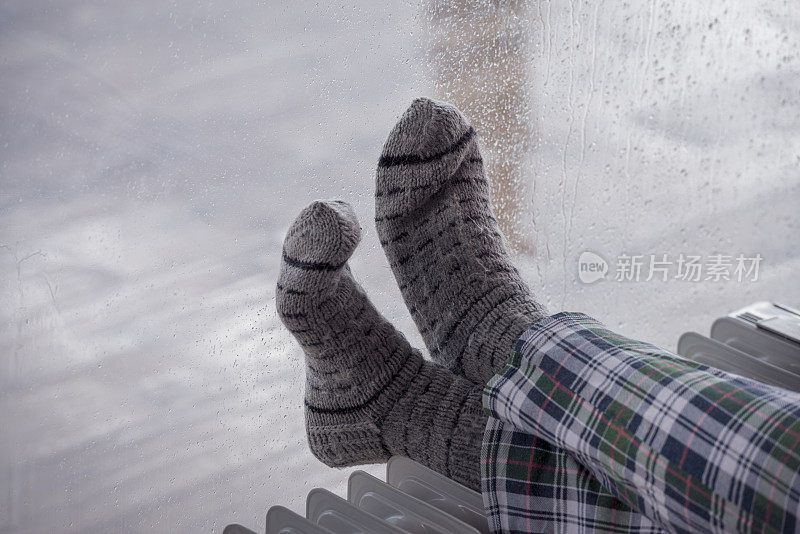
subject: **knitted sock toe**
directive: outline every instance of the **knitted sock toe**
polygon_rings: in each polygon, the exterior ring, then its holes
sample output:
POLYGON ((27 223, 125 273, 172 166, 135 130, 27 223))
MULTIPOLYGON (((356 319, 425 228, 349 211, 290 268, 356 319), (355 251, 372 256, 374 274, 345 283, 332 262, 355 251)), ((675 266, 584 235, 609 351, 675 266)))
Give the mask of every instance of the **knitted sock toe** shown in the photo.
POLYGON ((490 205, 489 191, 474 130, 455 107, 423 98, 415 100, 391 132, 379 160, 376 185, 376 226, 382 244, 407 305, 435 361, 477 383, 485 383, 506 361, 518 337, 545 313, 511 262, 490 205))
POLYGON ((360 227, 350 206, 340 201, 314 202, 301 212, 286 234, 276 296, 278 314, 304 350, 306 366, 305 418, 311 452, 326 464, 337 467, 385 461, 393 454, 403 454, 473 488, 478 488, 480 447, 486 419, 482 409, 480 388, 435 364, 425 361, 373 306, 352 276, 347 263, 360 238, 360 227))

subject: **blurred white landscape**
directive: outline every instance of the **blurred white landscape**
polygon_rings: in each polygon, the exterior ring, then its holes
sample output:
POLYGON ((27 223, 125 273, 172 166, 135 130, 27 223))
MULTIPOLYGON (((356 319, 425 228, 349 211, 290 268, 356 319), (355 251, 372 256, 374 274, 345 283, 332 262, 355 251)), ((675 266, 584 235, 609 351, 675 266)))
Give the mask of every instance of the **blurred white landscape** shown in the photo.
MULTIPOLYGON (((10 0, 0 5, 0 431, 0 533, 60 531, 69 533, 171 531, 218 532, 231 521, 263 529, 264 513, 274 503, 302 512, 307 491, 320 485, 343 495, 348 472, 329 469, 306 450, 302 407, 303 355, 274 313, 274 290, 283 233, 298 211, 315 198, 341 197, 355 205, 365 232, 352 268, 382 312, 421 347, 376 237, 373 222, 373 173, 384 139, 414 96, 437 96, 425 50, 427 6, 419 3, 269 3, 55 2, 10 0)), ((628 334, 673 348, 684 330, 707 332, 713 319, 754 301, 772 299, 800 308, 800 4, 789 0, 745 0, 735 3, 639 0, 623 4, 549 0, 531 6, 531 110, 535 138, 526 164, 528 187, 525 214, 533 252, 517 258, 528 281, 550 310, 586 311, 628 334), (588 249, 611 261, 623 254, 761 254, 758 281, 652 281, 579 283, 577 257, 588 249)))

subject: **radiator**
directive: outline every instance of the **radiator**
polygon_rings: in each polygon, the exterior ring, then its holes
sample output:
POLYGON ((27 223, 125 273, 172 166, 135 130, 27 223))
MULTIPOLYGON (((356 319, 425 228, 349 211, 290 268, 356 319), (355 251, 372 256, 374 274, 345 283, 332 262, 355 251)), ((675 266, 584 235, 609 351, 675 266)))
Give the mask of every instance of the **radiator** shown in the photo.
POLYGON ((800 391, 800 311, 785 305, 767 302, 758 302, 714 321, 709 337, 693 332, 687 332, 680 337, 677 349, 678 354, 686 358, 738 375, 794 391, 800 391))
MULTIPOLYGON (((405 457, 393 456, 387 463, 385 482, 363 471, 356 470, 349 476, 346 500, 324 489, 317 488, 310 491, 306 503, 306 517, 299 515, 281 506, 272 506, 266 514, 266 534, 396 534, 413 533, 436 534, 475 534, 488 533, 488 524, 484 513, 481 494, 465 487, 405 457)), ((256 534, 251 530, 236 524, 226 526, 222 534, 256 534)))

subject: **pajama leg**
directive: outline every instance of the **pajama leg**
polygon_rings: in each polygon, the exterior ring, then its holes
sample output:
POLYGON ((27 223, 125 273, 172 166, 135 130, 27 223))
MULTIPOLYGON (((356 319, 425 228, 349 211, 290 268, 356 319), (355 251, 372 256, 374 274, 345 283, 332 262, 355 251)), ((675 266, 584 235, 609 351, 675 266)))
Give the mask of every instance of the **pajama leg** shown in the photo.
POLYGON ((563 450, 532 434, 520 431, 509 424, 490 417, 484 437, 482 453, 482 490, 491 532, 504 534, 549 533, 571 534, 596 532, 649 534, 664 533, 663 529, 644 516, 620 501, 593 476, 591 472, 563 450))
POLYGON ((484 405, 495 418, 567 450, 580 463, 586 466, 615 496, 671 532, 797 532, 800 513, 800 395, 690 362, 658 347, 618 335, 583 314, 561 313, 543 320, 523 335, 507 367, 490 381, 484 394, 484 405))

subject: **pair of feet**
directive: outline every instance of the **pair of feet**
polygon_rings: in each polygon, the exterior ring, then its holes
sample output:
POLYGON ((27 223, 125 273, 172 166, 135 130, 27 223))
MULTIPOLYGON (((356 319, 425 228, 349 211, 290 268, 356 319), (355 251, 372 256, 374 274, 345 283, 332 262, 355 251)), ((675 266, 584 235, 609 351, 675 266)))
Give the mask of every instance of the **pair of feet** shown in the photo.
POLYGON ((481 407, 481 390, 486 381, 504 364, 518 336, 545 313, 510 262, 490 206, 489 192, 474 131, 455 107, 425 99, 415 100, 389 135, 378 164, 376 187, 376 229, 407 305, 434 362, 427 360, 374 308, 346 265, 360 240, 360 227, 351 207, 342 201, 318 201, 303 209, 286 235, 276 297, 279 316, 301 345, 306 355, 306 425, 311 451, 326 464, 337 467, 384 461, 394 454, 403 454, 471 487, 478 488, 480 445, 486 420, 481 407))

